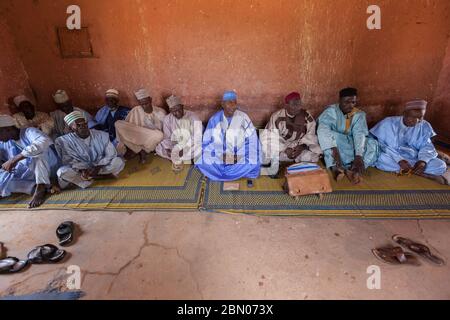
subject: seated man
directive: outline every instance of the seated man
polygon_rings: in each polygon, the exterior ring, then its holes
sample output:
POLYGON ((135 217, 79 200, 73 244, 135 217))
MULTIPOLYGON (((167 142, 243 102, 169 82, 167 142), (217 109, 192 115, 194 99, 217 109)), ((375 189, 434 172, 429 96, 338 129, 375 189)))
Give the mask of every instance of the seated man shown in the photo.
POLYGON ((95 123, 92 116, 87 112, 80 108, 74 106, 72 101, 64 90, 58 90, 53 96, 54 101, 58 109, 55 111, 50 113, 51 118, 53 119, 55 124, 53 132, 52 137, 56 138, 71 132, 64 120, 64 117, 74 111, 78 111, 82 112, 87 120, 89 125, 93 126, 95 123))
POLYGON ((51 139, 36 128, 17 129, 16 122, 10 115, 0 115, 0 160, 1 164, 0 175, 0 197, 7 197, 14 193, 19 193, 32 194, 34 189, 34 194, 28 208, 34 208, 38 207, 44 203, 47 189, 51 185, 50 176, 56 177, 56 171, 60 165, 51 139))
POLYGON ((108 132, 110 139, 116 147, 117 146, 115 122, 119 120, 125 120, 130 110, 128 107, 119 106, 119 92, 115 89, 110 89, 106 91, 105 98, 106 105, 101 108, 96 114, 95 119, 96 125, 92 128, 103 131, 108 132))
POLYGON ((51 136, 54 126, 54 121, 47 113, 41 112, 35 110, 35 106, 30 99, 23 95, 14 98, 14 103, 20 112, 13 115, 19 129, 33 127, 38 129, 47 135, 51 136))
POLYGON ((353 88, 347 88, 340 91, 340 103, 329 106, 321 115, 318 120, 318 130, 317 132, 320 145, 324 153, 327 168, 331 168, 336 180, 341 180, 345 174, 355 184, 359 183, 366 168, 374 165, 378 156, 378 145, 375 139, 369 137, 369 133, 365 113, 355 107, 357 103, 357 90, 353 88))
POLYGON ((203 139, 203 154, 202 161, 197 164, 198 169, 206 176, 213 181, 233 181, 242 178, 253 179, 259 177, 261 164, 260 157, 260 144, 255 127, 248 115, 238 109, 236 92, 229 91, 224 94, 222 104, 223 109, 212 116, 208 123, 203 139))
POLYGON ((162 133, 163 122, 166 112, 162 109, 152 105, 152 97, 145 89, 141 89, 134 94, 140 104, 132 109, 125 120, 120 120, 115 123, 118 143, 118 149, 121 154, 129 155, 125 158, 130 158, 139 153, 141 163, 145 163, 148 155, 155 150, 157 146, 163 139, 163 131, 162 133))
MULTIPOLYGON (((302 108, 302 103, 300 93, 294 92, 285 97, 285 107, 272 115, 265 129, 276 132, 279 144, 279 155, 270 155, 271 158, 279 156, 279 161, 284 162, 318 162, 322 151, 320 147, 316 133, 316 123, 314 119, 307 111, 302 108)), ((267 143, 261 143, 265 154, 269 153, 267 143)), ((262 134, 261 141, 264 141, 262 134)))
POLYGON ((431 140, 435 135, 432 126, 424 118, 427 106, 427 102, 422 100, 416 100, 406 103, 403 116, 389 117, 383 120, 379 123, 370 131, 378 140, 380 147, 380 155, 376 164, 377 168, 384 171, 406 174, 413 174, 434 180, 442 184, 449 184, 450 179, 446 163, 442 160, 438 158, 438 154, 431 140))
POLYGON ((180 171, 183 167, 183 162, 191 162, 201 156, 201 149, 202 123, 194 112, 190 111, 184 110, 184 106, 179 98, 173 95, 166 99, 170 112, 164 119, 163 124, 163 129, 164 137, 161 143, 157 146, 156 151, 157 154, 162 157, 172 161, 174 171, 180 171))
POLYGON ((58 170, 57 174, 60 187, 64 189, 74 185, 84 189, 88 187, 97 179, 116 178, 124 168, 124 162, 117 154, 116 150, 111 142, 107 133, 93 129, 89 129, 84 114, 78 111, 74 111, 65 117, 65 121, 72 131, 72 132, 56 139, 55 143, 56 149, 61 158, 63 166, 58 170))

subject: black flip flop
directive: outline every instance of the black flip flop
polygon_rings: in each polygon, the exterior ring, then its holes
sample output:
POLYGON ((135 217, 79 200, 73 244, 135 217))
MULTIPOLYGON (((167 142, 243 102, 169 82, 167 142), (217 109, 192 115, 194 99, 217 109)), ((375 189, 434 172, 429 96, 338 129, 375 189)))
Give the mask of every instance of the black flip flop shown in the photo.
POLYGON ((67 221, 62 223, 57 227, 56 234, 59 240, 59 244, 62 246, 66 246, 72 243, 74 236, 75 224, 71 221, 67 221))
POLYGON ((392 239, 401 246, 415 253, 433 263, 439 266, 441 266, 445 265, 445 261, 441 258, 431 253, 431 251, 427 246, 420 243, 415 242, 409 239, 402 237, 398 235, 393 235, 392 239))
POLYGON ((1 274, 5 273, 9 273, 9 270, 14 267, 15 264, 19 261, 17 258, 11 257, 7 257, 7 258, 0 260, 0 272, 1 274))
POLYGON ((7 258, 0 260, 0 274, 6 274, 17 273, 21 271, 27 267, 28 265, 28 261, 22 260, 17 259, 19 258, 11 257, 7 257, 7 258))
POLYGON ((64 258, 66 254, 66 250, 59 249, 55 246, 51 244, 45 244, 47 245, 38 246, 28 253, 28 261, 32 264, 55 263, 59 262, 64 258))

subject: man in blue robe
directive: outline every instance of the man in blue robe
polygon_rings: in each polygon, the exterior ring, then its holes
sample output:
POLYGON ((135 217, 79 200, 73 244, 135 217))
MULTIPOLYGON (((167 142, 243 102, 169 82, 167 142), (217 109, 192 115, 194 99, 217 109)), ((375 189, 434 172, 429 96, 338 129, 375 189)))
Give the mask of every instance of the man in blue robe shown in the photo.
POLYGON ((446 163, 442 160, 438 158, 438 154, 431 140, 436 135, 430 123, 424 120, 427 106, 427 102, 423 100, 415 100, 406 103, 404 112, 402 116, 390 117, 386 118, 380 122, 370 131, 378 140, 380 146, 381 152, 376 165, 378 169, 389 172, 396 172, 402 174, 413 174, 434 180, 442 184, 448 184, 449 180, 446 163))
POLYGON ((101 108, 96 114, 95 119, 96 125, 92 128, 99 130, 107 132, 109 134, 110 140, 115 146, 119 143, 116 139, 116 132, 115 125, 116 121, 121 120, 125 120, 131 109, 127 107, 119 106, 119 92, 115 89, 110 89, 106 91, 105 99, 106 105, 101 108))
POLYGON ((370 138, 365 113, 357 108, 357 90, 353 88, 346 88, 340 91, 340 103, 329 106, 318 118, 318 128, 317 132, 320 146, 324 152, 326 166, 331 169, 336 180, 340 180, 346 175, 352 183, 357 184, 361 181, 365 169, 374 165, 378 157, 378 145, 376 139, 370 138))
POLYGON ((39 130, 33 127, 22 129, 16 127, 16 122, 11 116, 5 115, 0 115, 0 161, 1 165, 0 172, 0 198, 7 197, 14 193, 34 194, 28 208, 35 208, 40 206, 44 203, 48 188, 51 187, 51 177, 56 177, 56 172, 59 166, 59 160, 53 146, 53 142, 49 137, 39 130))
POLYGON ((197 168, 206 176, 213 181, 233 181, 242 178, 253 179, 259 177, 261 164, 260 157, 260 144, 255 127, 248 115, 238 109, 236 92, 229 91, 224 94, 222 105, 223 109, 212 116, 208 123, 206 130, 203 137, 202 151, 202 158, 199 164, 197 160, 197 168))
POLYGON ((72 186, 76 186, 84 189, 92 185, 95 180, 109 178, 116 178, 123 169, 125 165, 123 160, 117 156, 116 149, 111 142, 107 133, 93 129, 88 128, 87 120, 82 112, 74 111, 65 117, 64 119, 72 132, 66 135, 60 137, 55 140, 56 149, 61 158, 63 166, 58 170, 57 174, 60 187, 64 189, 72 186))

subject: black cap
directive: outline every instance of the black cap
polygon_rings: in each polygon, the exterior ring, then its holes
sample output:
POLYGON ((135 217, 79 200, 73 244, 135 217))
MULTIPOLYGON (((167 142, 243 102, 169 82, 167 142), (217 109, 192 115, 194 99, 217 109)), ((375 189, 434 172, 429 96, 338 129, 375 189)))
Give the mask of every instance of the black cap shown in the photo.
POLYGON ((358 89, 349 87, 341 90, 339 94, 340 98, 348 97, 357 96, 357 90, 358 89))

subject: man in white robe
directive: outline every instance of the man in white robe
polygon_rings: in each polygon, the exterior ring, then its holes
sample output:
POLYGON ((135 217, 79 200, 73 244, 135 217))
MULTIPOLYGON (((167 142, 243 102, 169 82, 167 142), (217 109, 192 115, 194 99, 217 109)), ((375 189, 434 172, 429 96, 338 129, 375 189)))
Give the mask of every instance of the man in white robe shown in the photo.
POLYGON ((74 185, 84 189, 92 185, 95 180, 100 179, 116 178, 124 168, 124 162, 117 154, 116 149, 110 140, 108 133, 93 129, 89 129, 87 122, 82 113, 78 111, 75 111, 65 117, 65 120, 72 132, 56 139, 55 143, 57 151, 61 158, 63 165, 57 172, 58 180, 61 188, 66 188, 74 185))
POLYGON ((162 109, 153 105, 151 96, 145 89, 141 89, 134 93, 139 103, 140 104, 131 110, 125 120, 118 120, 115 124, 118 144, 117 149, 120 154, 124 154, 126 158, 130 158, 139 153, 140 163, 145 163, 148 155, 155 150, 157 146, 163 139, 163 123, 166 112, 162 109))
POLYGON ((172 161, 174 171, 178 171, 182 169, 182 163, 189 163, 201 156, 201 145, 203 125, 195 113, 184 109, 184 106, 179 98, 173 95, 166 100, 170 110, 170 113, 164 118, 163 127, 164 138, 161 143, 157 146, 156 151, 158 155, 172 161))

